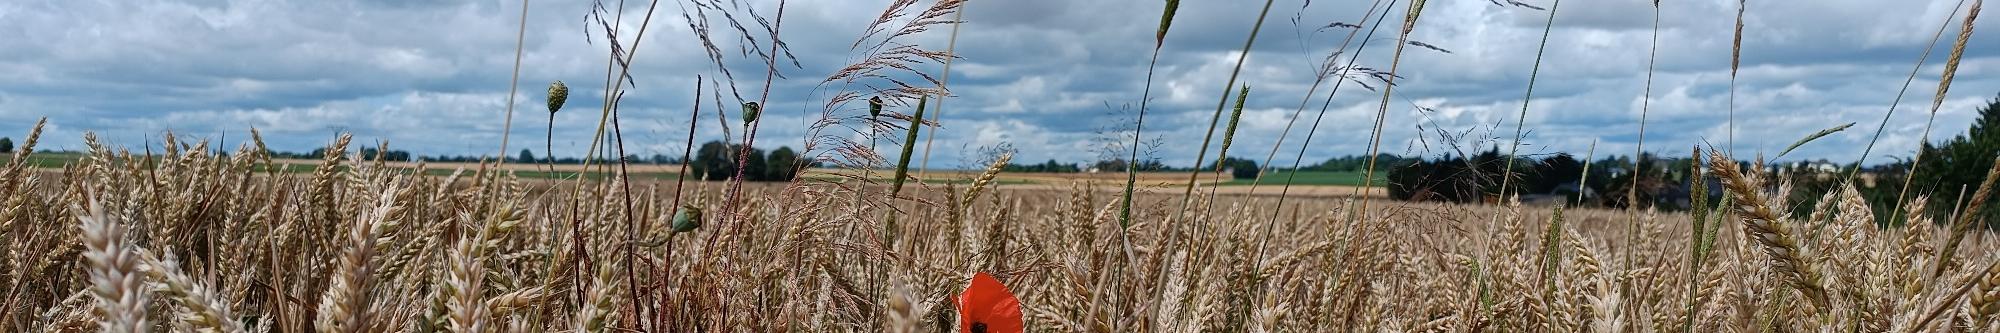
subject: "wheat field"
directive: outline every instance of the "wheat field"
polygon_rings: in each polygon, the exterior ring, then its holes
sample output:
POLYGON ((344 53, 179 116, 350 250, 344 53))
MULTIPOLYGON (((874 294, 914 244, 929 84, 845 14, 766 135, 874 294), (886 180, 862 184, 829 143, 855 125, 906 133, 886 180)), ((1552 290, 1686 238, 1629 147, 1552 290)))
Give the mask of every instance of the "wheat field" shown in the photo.
MULTIPOLYGON (((1750 158, 1695 151, 1691 179, 1719 178, 1718 201, 1696 180, 1691 213, 1522 206, 1517 199, 1484 206, 1376 200, 1376 194, 1292 195, 1207 187, 1193 174, 1140 181, 1137 168, 1127 168, 1123 186, 1090 183, 1014 185, 996 181, 1011 155, 1002 155, 984 172, 953 173, 971 182, 906 183, 920 132, 941 122, 924 116, 927 98, 946 95, 945 83, 916 68, 949 63, 955 54, 898 40, 957 22, 963 0, 896 0, 849 49, 851 63, 820 82, 830 88, 822 119, 809 127, 805 151, 837 154, 836 178, 746 185, 740 171, 731 182, 630 182, 628 177, 547 180, 516 177, 520 165, 397 163, 364 159, 352 136, 339 136, 308 174, 283 173, 260 137, 235 148, 163 135, 158 146, 118 148, 85 134, 85 157, 58 170, 37 169, 29 162, 43 126, 38 123, 0 172, 0 332, 960 332, 956 298, 976 273, 990 273, 1017 296, 1031 332, 2000 332, 2000 240, 1979 217, 2000 175, 1996 166, 1981 184, 1930 184, 1978 189, 1964 205, 1913 196, 1881 227, 1868 200, 1849 186, 1816 199, 1791 197, 1790 181, 1738 162, 1750 158), (901 152, 894 164, 878 153, 877 141, 895 141, 901 152), (892 164, 891 185, 873 182, 892 164), (870 102, 865 118, 851 104, 870 102)), ((590 15, 611 45, 601 114, 587 154, 625 149, 616 111, 651 10, 628 41, 615 36, 626 20, 622 2, 615 13, 599 4, 590 15)), ((1396 41, 1387 71, 1336 62, 1347 41, 1330 56, 1311 86, 1373 76, 1382 83, 1368 155, 1377 157, 1404 47, 1434 47, 1409 39, 1426 1, 1406 3, 1395 37, 1361 37, 1396 41)), ((744 36, 753 35, 726 4, 710 1, 681 9, 718 70, 728 56, 710 39, 709 12, 744 36)), ((1152 43, 1154 55, 1131 132, 1128 161, 1138 161, 1153 70, 1180 1, 1168 0, 1152 43)), ((757 144, 758 114, 771 95, 743 98, 732 73, 726 84, 743 110, 737 124, 715 109, 724 131, 738 125, 743 153, 757 144)), ((772 21, 745 11, 769 35, 758 54, 765 91, 779 75, 783 1, 772 21)), ((1214 141, 1225 103, 1218 103, 1195 166, 1202 166, 1213 140, 1218 161, 1228 154, 1249 88, 1243 86, 1226 130, 1214 141)), ((1966 14, 1929 111, 1940 109, 1982 1, 1966 14)), ((547 150, 568 88, 558 81, 549 88, 547 150)), ((702 78, 697 76, 688 147, 701 118, 702 78)), ((631 173, 625 165, 584 165, 574 170, 631 173)), ((1267 168, 1292 129, 1289 123, 1262 163, 1267 168)), ((1535 81, 1531 73, 1519 120, 1526 119, 1535 81)), ((1638 155, 1643 157, 1646 107, 1641 104, 1638 155)), ((1522 121, 1517 121, 1510 161, 1520 146, 1522 121)), ((1226 102, 1237 81, 1233 71, 1221 97, 1226 102)), ((1298 152, 1310 147, 1316 119, 1298 152)), ((1553 26, 1558 0, 1545 9, 1553 26)), ((1736 49, 1743 28, 1739 1, 1736 49)))
MULTIPOLYGON (((1946 213, 1915 199, 1909 228, 1876 228, 1867 205, 1851 190, 1829 194, 1819 207, 1792 207, 1782 184, 1731 162, 1711 163, 1706 171, 1727 183, 1726 210, 1689 214, 1312 199, 1279 210, 1270 199, 1200 196, 1191 214, 1176 214, 1176 195, 1141 194, 1129 228, 1116 224, 1119 197, 1088 188, 1011 190, 992 182, 991 170, 970 186, 931 186, 883 199, 880 188, 809 182, 750 187, 741 206, 729 207, 719 186, 696 182, 683 192, 657 184, 583 181, 529 183, 501 172, 465 168, 443 178, 332 153, 311 174, 289 175, 254 171, 267 155, 254 144, 220 157, 205 143, 178 143, 170 134, 157 155, 134 154, 87 137, 88 157, 58 172, 40 172, 12 162, 2 176, 5 258, 0 275, 7 332, 148 331, 258 332, 833 331, 931 332, 956 330, 952 297, 973 272, 991 272, 1019 295, 1030 332, 1305 332, 1332 331, 1465 332, 1734 332, 1799 331, 1992 332, 2000 329, 2000 247, 1965 220, 1929 221, 1946 213)), ((329 152, 349 152, 345 136, 329 152)))

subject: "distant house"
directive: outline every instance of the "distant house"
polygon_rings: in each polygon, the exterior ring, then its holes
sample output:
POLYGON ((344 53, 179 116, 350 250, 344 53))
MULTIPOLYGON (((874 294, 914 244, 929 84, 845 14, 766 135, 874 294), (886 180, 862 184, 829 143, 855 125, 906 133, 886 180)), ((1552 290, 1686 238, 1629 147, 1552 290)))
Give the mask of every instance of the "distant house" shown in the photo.
POLYGON ((1660 206, 1669 207, 1680 209, 1686 209, 1692 207, 1691 196, 1691 188, 1683 184, 1670 184, 1661 187, 1655 195, 1655 204, 1660 206))
POLYGON ((1792 172, 1836 173, 1842 170, 1842 166, 1836 163, 1822 160, 1823 161, 1801 161, 1787 164, 1780 166, 1781 171, 1792 172))
POLYGON ((1580 194, 1582 199, 1589 200, 1597 198, 1598 194, 1595 190, 1587 187, 1583 187, 1576 181, 1569 181, 1557 185, 1549 194, 1554 195, 1572 196, 1580 194), (1581 192, 1577 189, 1581 188, 1581 192))
POLYGON ((1534 194, 1522 194, 1519 199, 1523 205, 1529 206, 1544 207, 1566 202, 1569 198, 1576 197, 1584 201, 1595 200, 1599 194, 1593 189, 1585 187, 1579 192, 1579 183, 1575 181, 1560 183, 1548 193, 1534 194))

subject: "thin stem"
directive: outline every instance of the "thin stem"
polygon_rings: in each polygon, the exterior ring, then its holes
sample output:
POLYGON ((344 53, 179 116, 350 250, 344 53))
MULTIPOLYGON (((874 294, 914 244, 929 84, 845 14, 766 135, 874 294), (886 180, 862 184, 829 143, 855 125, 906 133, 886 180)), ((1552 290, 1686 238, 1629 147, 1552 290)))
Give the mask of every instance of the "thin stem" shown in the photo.
MULTIPOLYGON (((688 134, 685 145, 680 170, 677 175, 673 204, 668 208, 670 212, 677 214, 682 205, 683 196, 685 192, 685 183, 688 173, 688 169, 691 163, 690 159, 700 113, 702 89, 702 76, 698 74, 695 81, 696 88, 689 119, 688 134)), ((673 276, 674 262, 677 257, 672 255, 674 237, 679 233, 669 233, 663 267, 665 271, 661 276, 673 276)), ((676 288, 660 288, 659 292, 663 293, 676 288)), ((641 229, 650 229, 650 218, 645 222, 649 225, 641 229)), ((656 319, 655 324, 665 324, 656 319)), ((675 279, 676 285, 679 279, 675 279)))
POLYGON ((1538 48, 1537 55, 1531 68, 1531 72, 1524 95, 1521 109, 1517 117, 1517 124, 1513 139, 1502 175, 1502 183, 1498 193, 1504 198, 1507 194, 1513 178, 1512 169, 1518 156, 1518 151, 1522 139, 1526 117, 1531 102, 1536 81, 1549 36, 1552 30, 1556 12, 1560 4, 1560 0, 1555 0, 1550 7, 1548 18, 1545 24, 1545 30, 1538 48))
POLYGON ((1203 172, 1201 165, 1204 162, 1216 128, 1230 99, 1230 92, 1235 89, 1235 84, 1240 72, 1248 57, 1265 21, 1274 0, 1267 0, 1247 37, 1229 77, 1226 81, 1208 127, 1184 191, 1183 198, 1175 221, 1179 221, 1184 218, 1199 176, 1203 172))
POLYGON ((1948 57, 1938 86, 1935 92, 1930 112, 1918 141, 1919 149, 1910 162, 1911 167, 1905 177, 1905 181, 1897 198, 1897 202, 1891 216, 1901 214, 1912 184, 1918 173, 1924 153, 1923 147, 1928 144, 1928 136, 1934 123, 1935 117, 1945 98, 1956 71, 1965 46, 1974 27, 1974 22, 1983 4, 1983 0, 1976 0, 1970 8, 1963 20, 1961 30, 1952 52, 1948 57))
MULTIPOLYGON (((942 126, 941 118, 945 100, 948 94, 947 86, 951 76, 951 69, 955 56, 955 46, 963 20, 964 7, 962 6, 955 10, 951 33, 949 35, 947 48, 941 76, 938 86, 939 91, 937 104, 933 109, 932 120, 942 126)), ((931 150, 937 131, 933 130, 926 134, 923 156, 921 159, 918 177, 919 184, 924 184, 927 175, 929 158, 931 154, 931 150)))
MULTIPOLYGON (((516 97, 524 48, 525 29, 529 7, 529 0, 522 0, 522 9, 517 39, 516 54, 509 91, 506 111, 503 123, 502 138, 498 155, 498 166, 504 167, 508 153, 508 144, 511 133, 511 123, 516 103, 516 97)), ((533 161, 523 161, 529 163, 533 161)))
MULTIPOLYGON (((1260 164, 1258 175, 1252 179, 1249 189, 1242 197, 1247 197, 1255 192, 1265 174, 1274 169, 1270 165, 1287 138, 1291 130, 1316 94, 1318 88, 1331 76, 1336 81, 1307 135, 1307 141, 1309 142, 1332 99, 1346 81, 1345 76, 1353 66, 1358 57, 1349 57, 1348 62, 1335 73, 1331 65, 1339 60, 1339 56, 1355 38, 1360 29, 1353 28, 1329 57, 1297 107, 1288 119, 1286 126, 1282 128, 1275 143, 1260 164)), ((1370 25, 1369 33, 1363 37, 1361 45, 1353 52, 1357 54, 1363 51, 1382 21, 1390 11, 1386 8, 1371 25, 1369 18, 1383 4, 1381 0, 1376 0, 1360 18, 1360 24, 1370 25)), ((1299 157, 1295 158, 1294 171, 1299 164, 1297 159, 1302 158, 1304 148, 1308 145, 1302 145, 1299 157)), ((1393 7, 1395 0, 1390 0, 1388 6, 1393 7)))
POLYGON ((559 180, 561 175, 556 173, 555 160, 552 153, 553 127, 555 119, 555 112, 550 112, 549 117, 547 136, 545 139, 545 148, 544 157, 549 173, 559 180))
MULTIPOLYGON (((1398 37, 1398 42, 1392 56, 1392 64, 1387 76, 1389 83, 1385 84, 1380 100, 1371 133, 1369 156, 1362 187, 1356 190, 1358 195, 1358 191, 1372 186, 1379 155, 1383 128, 1385 123, 1387 110, 1396 84, 1396 74, 1399 70, 1401 55, 1408 44, 1408 36, 1414 28, 1424 2, 1420 0, 1411 2, 1408 14, 1398 37)), ((1354 211, 1365 215, 1369 200, 1360 200, 1359 208, 1354 211)), ((1268 222, 1264 229, 1269 230, 1268 222)), ((1260 247, 1264 241, 1260 240, 1260 247)))
POLYGON ((633 305, 633 311, 643 320, 646 311, 645 302, 640 302, 638 283, 636 276, 637 245, 638 239, 636 234, 640 231, 632 215, 633 208, 629 175, 629 161, 623 144, 622 133, 622 127, 619 123, 619 111, 614 109, 612 116, 613 131, 618 155, 620 184, 622 188, 622 202, 625 214, 621 214, 626 227, 625 234, 625 264, 628 300, 633 305))
MULTIPOLYGON (((741 228, 735 222, 739 217, 734 208, 737 206, 747 166, 747 158, 752 151, 752 147, 761 121, 750 121, 745 124, 745 137, 740 152, 737 157, 738 161, 735 176, 730 183, 728 198, 725 203, 723 213, 730 216, 731 225, 730 229, 732 234, 741 228)), ((773 81, 777 72, 777 60, 782 43, 778 39, 785 16, 787 0, 780 0, 776 17, 771 29, 771 49, 767 57, 767 74, 758 104, 759 108, 768 108, 768 102, 773 81)), ((761 109, 757 112, 762 113, 761 109)))
POLYGON ((1657 58, 1658 29, 1660 18, 1660 11, 1656 3, 1646 81, 1643 91, 1641 116, 1640 114, 1638 135, 1633 163, 1632 177, 1628 183, 1628 194, 1626 210, 1633 210, 1637 208, 1637 191, 1640 172, 1643 165, 1643 146, 1648 115, 1650 107, 1650 94, 1657 58))
MULTIPOLYGON (((1302 164, 1303 156, 1314 138, 1334 98, 1347 80, 1346 76, 1358 61, 1359 56, 1350 56, 1347 63, 1341 67, 1340 73, 1332 75, 1336 81, 1323 100, 1321 108, 1309 128, 1292 165, 1291 172, 1287 174, 1286 181, 1282 187, 1276 205, 1281 208, 1288 197, 1289 191, 1296 178, 1296 172, 1302 164)), ((1277 141, 1267 154, 1258 176, 1253 179, 1249 189, 1243 196, 1245 198, 1254 193, 1266 174, 1272 169, 1270 165, 1283 143, 1292 124, 1288 123, 1286 128, 1280 134, 1277 141)), ((1396 1, 1391 0, 1376 19, 1353 53, 1357 55, 1365 50, 1377 30, 1392 10, 1396 1)), ((1295 121, 1313 96, 1309 92, 1291 118, 1295 121)), ((1280 212, 1274 210, 1268 223, 1276 223, 1280 212)), ((1350 198, 1358 197, 1365 186, 1352 192, 1350 198)), ((1357 30, 1350 32, 1347 40, 1352 41, 1357 30)), ((1364 12, 1363 23, 1367 23, 1367 14, 1364 12)), ((1375 7, 1371 5, 1370 14, 1375 7)), ((1348 43, 1344 41, 1342 48, 1348 43)))
MULTIPOLYGON (((1638 136, 1633 157, 1633 166, 1630 178, 1627 183, 1628 193, 1625 210, 1628 214, 1629 222, 1624 233, 1624 244, 1634 244, 1637 233, 1639 220, 1637 214, 1638 201, 1637 192, 1640 181, 1640 175, 1644 160, 1643 145, 1644 141, 1647 117, 1650 107, 1651 90, 1657 58, 1658 29, 1660 20, 1661 12, 1658 1, 1654 5, 1655 9, 1646 80, 1643 90, 1641 116, 1640 114, 1638 136)), ((1632 258, 1636 249, 1628 246, 1623 253, 1620 268, 1630 270, 1632 263, 1632 258)), ((1631 284, 1621 284, 1621 294, 1629 288, 1631 284)))
POLYGON ((1142 97, 1135 123, 1134 133, 1131 145, 1126 148, 1130 149, 1130 157, 1125 164, 1128 176, 1124 189, 1119 218, 1121 236, 1130 224, 1132 200, 1136 183, 1136 175, 1138 168, 1138 159, 1140 142, 1143 135, 1143 128, 1145 113, 1150 96, 1151 84, 1154 76, 1153 69, 1156 65, 1159 55, 1159 47, 1156 46, 1155 50, 1149 61, 1146 87, 1142 91, 1142 97))
POLYGON ((1747 9, 1747 0, 1739 0, 1739 6, 1733 31, 1729 92, 1727 109, 1728 111, 1726 152, 1734 157, 1734 132, 1735 128, 1734 119, 1736 88, 1736 83, 1740 66, 1742 39, 1743 41, 1744 15, 1747 9))

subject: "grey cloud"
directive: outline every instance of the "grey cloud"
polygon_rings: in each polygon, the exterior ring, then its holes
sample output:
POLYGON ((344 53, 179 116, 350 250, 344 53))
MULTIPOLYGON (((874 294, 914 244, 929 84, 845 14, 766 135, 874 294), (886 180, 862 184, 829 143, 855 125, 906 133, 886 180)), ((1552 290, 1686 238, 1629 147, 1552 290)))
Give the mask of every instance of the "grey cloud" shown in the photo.
MULTIPOLYGON (((490 154, 501 135, 519 3, 511 1, 298 1, 193 0, 126 3, 106 1, 0 3, 0 33, 24 38, 1 39, 0 134, 24 133, 35 117, 50 115, 49 146, 76 149, 82 131, 94 130, 119 143, 136 145, 162 130, 236 140, 254 125, 279 149, 308 150, 339 128, 425 154, 490 154)), ((1138 106, 1158 18, 1158 1, 972 1, 958 46, 933 164, 957 167, 971 148, 1010 143, 1025 161, 1095 159, 1092 143, 1132 116, 1119 108, 1138 106)), ((1738 150, 1774 149, 1821 128, 1848 122, 1861 124, 1793 154, 1802 158, 1856 159, 1923 45, 1956 1, 1883 2, 1845 0, 1802 3, 1751 1, 1735 113, 1738 150)), ((1433 2, 1412 38, 1453 51, 1406 50, 1399 73, 1405 76, 1386 111, 1383 152, 1442 154, 1433 130, 1492 132, 1510 136, 1547 12, 1466 1, 1433 2)), ((1648 0, 1572 1, 1561 6, 1526 122, 1525 152, 1583 152, 1595 139, 1599 154, 1630 154, 1636 142, 1653 12, 1648 0)), ((1645 137, 1648 151, 1682 154, 1694 144, 1722 144, 1727 135, 1730 36, 1736 1, 1665 1, 1659 55, 1645 137)), ((1331 83, 1306 96, 1317 64, 1346 34, 1345 30, 1314 31, 1330 22, 1357 22, 1369 0, 1277 1, 1239 80, 1254 87, 1233 155, 1263 157, 1304 99, 1308 103, 1276 159, 1289 164, 1331 83)), ((1158 151, 1171 165, 1191 163, 1209 121, 1260 2, 1185 2, 1160 57, 1145 133, 1172 143, 1158 151)), ((560 78, 574 88, 569 107, 555 118, 556 153, 570 156, 587 148, 602 100, 606 42, 585 38, 587 2, 537 2, 531 12, 510 147, 540 147, 549 116, 541 106, 541 85, 560 78)), ((801 67, 782 66, 758 144, 801 146, 833 88, 818 81, 860 55, 849 48, 884 1, 792 1, 782 30, 801 67)), ((629 148, 640 154, 675 152, 683 144, 696 74, 719 80, 673 2, 663 2, 642 44, 621 113, 629 148)), ((1335 97, 1304 159, 1365 153, 1381 93, 1347 82, 1335 97)), ((1991 76, 2000 42, 1976 34, 1952 94, 1936 117, 1933 141, 1956 133, 2000 86, 1991 76)), ((1901 104, 1874 156, 1909 155, 1921 131, 1943 54, 1941 46, 1901 104)), ((761 97, 764 62, 738 52, 737 31, 718 23, 714 32, 745 99, 761 97)), ((1372 39, 1358 66, 1388 69, 1396 21, 1372 39)), ((698 121, 697 141, 721 139, 713 103, 698 121)), ((906 41, 942 50, 950 30, 940 28, 906 41)), ((861 113, 859 105, 841 105, 837 117, 861 113)), ((768 18, 776 2, 751 1, 768 18)), ((853 138, 846 125, 826 131, 853 138)), ((637 30, 634 15, 620 25, 637 30)))

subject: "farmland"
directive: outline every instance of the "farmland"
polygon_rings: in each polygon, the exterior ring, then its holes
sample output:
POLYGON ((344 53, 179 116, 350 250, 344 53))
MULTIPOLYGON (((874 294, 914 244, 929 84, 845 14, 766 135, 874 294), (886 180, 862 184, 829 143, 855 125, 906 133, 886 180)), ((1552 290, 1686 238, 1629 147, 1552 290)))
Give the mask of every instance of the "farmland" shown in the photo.
MULTIPOLYGON (((1651 2, 1651 30, 1632 24, 1647 6, 1585 8, 1600 15, 1582 33, 1555 34, 1560 1, 1461 1, 1458 15, 1425 14, 1427 1, 1373 1, 1358 21, 1306 16, 1308 1, 1290 19, 1299 44, 1340 42, 1329 49, 1302 47, 1321 63, 1244 71, 1267 17, 1285 21, 1267 0, 1240 48, 1179 1, 1145 2, 1116 12, 1046 13, 1031 2, 1011 28, 1062 26, 1067 31, 967 35, 972 46, 1048 63, 1014 66, 960 64, 961 83, 950 83, 965 0, 889 0, 880 14, 840 15, 822 3, 698 0, 659 15, 591 1, 582 31, 532 31, 527 0, 511 37, 456 32, 467 21, 513 10, 489 4, 397 7, 443 32, 412 28, 296 35, 240 22, 253 15, 170 3, 198 28, 280 38, 259 43, 222 43, 218 53, 136 53, 131 62, 176 56, 252 61, 243 44, 280 44, 288 58, 334 53, 343 59, 297 67, 383 63, 416 79, 359 70, 325 79, 279 69, 279 80, 164 74, 223 88, 146 90, 151 62, 112 67, 120 80, 0 62, 28 82, 83 75, 119 89, 50 92, 55 88, 0 90, 0 118, 70 107, 17 95, 190 95, 130 103, 163 110, 197 109, 156 119, 79 119, 140 111, 125 103, 80 103, 0 137, 0 332, 2000 332, 2000 98, 1979 109, 1979 122, 1942 124, 1931 137, 1937 115, 1961 116, 1967 103, 1947 101, 1983 0, 1944 15, 1903 90, 1930 91, 1924 123, 1893 122, 1900 89, 1872 138, 1844 118, 1878 116, 1859 101, 1808 102, 1841 123, 1766 138, 1773 125, 1820 121, 1820 114, 1737 125, 1736 75, 1795 74, 1758 54, 1747 68, 1740 63, 1748 2, 1702 4, 1704 21, 1719 26, 1734 9, 1726 89, 1720 84, 1653 87, 1657 62, 1675 70, 1660 81, 1724 78, 1720 65, 1690 73, 1687 59, 1660 59, 1660 50, 1708 49, 1659 43, 1660 34, 1690 34, 1684 22, 1660 26, 1663 5, 1651 2), (1652 34, 1641 82, 1609 82, 1625 76, 1540 77, 1550 36, 1628 72, 1643 62, 1604 36, 1652 34), (1488 33, 1491 21, 1537 29, 1542 41, 1534 51, 1476 49, 1460 55, 1431 30, 1532 44, 1488 33), (498 46, 512 40, 513 77, 504 94, 429 76, 456 67, 499 67, 498 46), (257 118, 248 139, 212 146, 207 136, 177 135, 171 128, 257 118), (442 89, 294 107, 264 95, 331 95, 324 90, 442 89), (590 59, 527 54, 550 36, 583 35, 590 59), (451 40, 397 40, 384 54, 324 41, 440 34, 451 40), (387 140, 354 134, 417 137, 414 149, 462 154, 439 162, 391 150, 387 140), (1403 81, 1462 71, 1514 86, 1492 94, 1468 82, 1403 81), (1529 124, 1602 137, 1547 145, 1528 142, 1529 124), (684 44, 650 45, 645 52, 675 52, 673 64, 637 56, 646 32, 684 34, 684 44), (854 42, 797 35, 827 21, 854 21, 854 42), (691 72, 691 94, 642 89, 662 72, 691 72), (1593 122, 1550 124, 1547 104, 1604 108, 1579 117, 1593 122), (1118 34, 1122 42, 1043 48, 1038 42, 1094 34, 1118 34), (479 56, 462 62, 431 62, 451 47, 425 44, 461 39, 479 56), (1521 80, 1460 59, 1507 58, 1526 68, 1521 80), (1070 27, 1041 19, 1138 20, 1136 27, 1070 27), (1037 69, 1066 74, 956 90, 1037 69), (1605 103, 1580 97, 1584 87, 1631 88, 1605 103), (1259 94, 1304 95, 1300 103, 1250 103, 1252 80, 1259 94), (660 163, 570 163, 644 154, 660 163), (1198 62, 1160 62, 1162 51, 1200 52, 1198 62), (929 167, 954 156, 977 162, 961 171, 929 167), (1425 95, 1477 90, 1473 103, 1425 95), (1078 105, 1101 105, 1109 115, 1081 117, 1078 105), (126 126, 110 136, 75 125, 126 126), (1086 88, 1050 83, 1110 79, 1086 88), (1923 66, 1937 48, 1943 70, 1923 66)), ((1750 92, 1742 111, 1814 95, 1800 82, 1750 92)), ((47 35, 97 37, 117 28, 47 35)), ((43 53, 119 54, 75 47, 43 53)))
MULTIPOLYGON (((231 330, 241 326, 341 322, 361 310, 381 325, 420 328, 483 320, 507 327, 634 325, 830 330, 884 318, 890 325, 930 325, 953 308, 947 296, 961 284, 960 266, 994 273, 1014 289, 1038 331, 1088 330, 1093 326, 1148 330, 1198 330, 1248 326, 1303 329, 1338 317, 1365 326, 1418 331, 1465 324, 1499 330, 1550 325, 1605 331, 1670 331, 1691 321, 1703 332, 1775 321, 1795 328, 1902 325, 1954 303, 1984 306, 1997 248, 1989 232, 1928 226, 1875 230, 1867 207, 1850 191, 1813 210, 1811 221, 1767 220, 1758 178, 1722 163, 1712 168, 1729 182, 1737 214, 1689 214, 1422 204, 1301 196, 1281 210, 1272 196, 1200 195, 1185 214, 1175 185, 1142 188, 1130 227, 1116 223, 1118 192, 1084 181, 1061 187, 991 181, 911 188, 909 201, 872 198, 891 188, 810 181, 747 186, 741 206, 730 206, 724 183, 702 182, 682 191, 654 181, 628 191, 621 182, 590 181, 528 186, 515 176, 491 174, 442 177, 364 161, 323 160, 300 174, 237 172, 262 167, 254 149, 226 158, 196 153, 145 158, 102 150, 78 161, 66 179, 30 181, 25 162, 8 166, 10 263, 16 263, 9 302, 54 316, 9 316, 16 324, 49 329, 95 325, 88 304, 65 301, 89 293, 154 293, 153 303, 182 305, 132 309, 175 312, 231 330), (700 226, 683 229, 675 212, 708 211, 700 226), (316 313, 287 298, 319 298, 334 305, 316 313), (1772 307, 1806 314, 1794 316, 1747 310, 1772 307), (60 267, 88 263, 89 278, 60 267), (1869 312, 1845 312, 1859 304, 1878 304, 1869 312), (640 305, 649 309, 643 319, 629 319, 640 305)), ((1910 209, 1930 213, 1920 199, 1910 209)))

